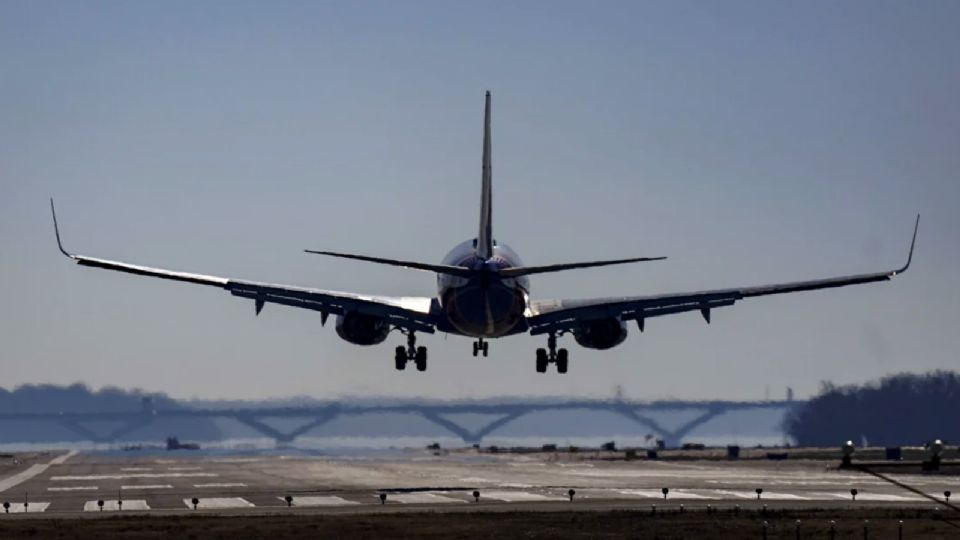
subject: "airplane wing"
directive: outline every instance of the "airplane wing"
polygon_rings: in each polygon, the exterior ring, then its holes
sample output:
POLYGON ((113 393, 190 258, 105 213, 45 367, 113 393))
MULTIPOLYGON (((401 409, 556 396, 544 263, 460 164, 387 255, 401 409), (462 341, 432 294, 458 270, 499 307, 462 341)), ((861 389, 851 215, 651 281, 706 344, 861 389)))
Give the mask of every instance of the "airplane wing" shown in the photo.
POLYGON ((733 305, 737 301, 752 297, 831 288, 889 280, 908 269, 912 259, 919 221, 918 215, 906 264, 898 269, 884 272, 868 273, 841 277, 749 287, 723 289, 684 293, 674 293, 646 296, 568 300, 532 301, 527 320, 531 335, 569 331, 586 321, 611 318, 617 318, 624 321, 635 320, 642 332, 646 318, 698 310, 709 324, 711 309, 733 305))
POLYGON ((330 314, 340 315, 350 311, 382 317, 396 327, 428 333, 434 333, 438 320, 433 311, 433 299, 426 297, 403 297, 369 296, 351 293, 231 279, 222 277, 169 270, 73 254, 66 251, 61 242, 52 200, 50 200, 59 250, 66 256, 74 260, 80 265, 203 285, 215 286, 229 291, 232 295, 254 300, 256 314, 260 313, 265 303, 271 303, 320 311, 322 324, 330 314))

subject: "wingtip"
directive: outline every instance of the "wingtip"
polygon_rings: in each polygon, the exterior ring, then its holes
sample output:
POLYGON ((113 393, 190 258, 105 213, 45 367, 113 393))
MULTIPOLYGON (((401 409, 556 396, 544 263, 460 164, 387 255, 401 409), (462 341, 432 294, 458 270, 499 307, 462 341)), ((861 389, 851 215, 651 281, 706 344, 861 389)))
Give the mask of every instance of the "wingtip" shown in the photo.
POLYGON ((907 260, 904 266, 891 273, 891 277, 895 276, 906 271, 911 265, 918 233, 920 214, 918 213, 916 217, 914 229, 908 254, 907 260))
POLYGON ((59 231, 57 219, 55 209, 54 200, 51 196, 50 201, 50 205, 53 221, 55 231, 55 235, 59 250, 64 255, 70 258, 73 258, 73 255, 66 251, 63 247, 59 231))

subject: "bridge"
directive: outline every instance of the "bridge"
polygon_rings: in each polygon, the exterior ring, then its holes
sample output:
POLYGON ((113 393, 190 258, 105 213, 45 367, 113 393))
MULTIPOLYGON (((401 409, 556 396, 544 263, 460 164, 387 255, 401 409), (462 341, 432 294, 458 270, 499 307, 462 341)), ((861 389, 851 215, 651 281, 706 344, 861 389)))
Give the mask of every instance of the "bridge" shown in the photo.
POLYGON ((303 407, 260 407, 217 409, 157 409, 150 398, 144 398, 140 410, 121 412, 0 413, 0 422, 11 421, 50 422, 58 424, 93 443, 112 443, 141 429, 160 419, 232 419, 273 440, 279 445, 290 445, 299 437, 338 418, 383 413, 416 415, 460 438, 467 444, 477 444, 499 429, 529 414, 547 411, 596 411, 618 414, 663 440, 667 447, 675 447, 695 429, 723 414, 736 411, 763 409, 791 409, 803 405, 805 401, 691 401, 669 400, 646 402, 621 400, 573 400, 549 402, 521 401, 494 403, 475 403, 463 402, 441 403, 357 404, 335 402, 303 407), (688 411, 696 413, 692 418, 673 428, 667 428, 650 415, 662 411, 688 411), (493 418, 472 430, 452 417, 464 414, 485 415, 493 418), (268 424, 269 419, 298 419, 304 422, 294 429, 282 429, 268 424), (110 429, 95 429, 93 425, 110 424, 110 429))

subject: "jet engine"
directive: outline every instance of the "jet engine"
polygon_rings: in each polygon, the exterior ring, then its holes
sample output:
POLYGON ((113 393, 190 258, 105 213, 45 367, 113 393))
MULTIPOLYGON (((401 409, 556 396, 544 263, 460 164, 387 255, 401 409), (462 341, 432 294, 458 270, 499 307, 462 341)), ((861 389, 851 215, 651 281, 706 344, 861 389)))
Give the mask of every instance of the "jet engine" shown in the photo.
POLYGON ((583 322, 573 330, 573 335, 577 343, 583 347, 603 350, 611 348, 623 342, 627 336, 627 328, 624 322, 616 318, 608 318, 583 322))
POLYGON ((391 329, 389 325, 381 317, 353 312, 349 312, 337 316, 335 328, 338 335, 347 342, 358 345, 374 345, 383 342, 387 337, 391 329))

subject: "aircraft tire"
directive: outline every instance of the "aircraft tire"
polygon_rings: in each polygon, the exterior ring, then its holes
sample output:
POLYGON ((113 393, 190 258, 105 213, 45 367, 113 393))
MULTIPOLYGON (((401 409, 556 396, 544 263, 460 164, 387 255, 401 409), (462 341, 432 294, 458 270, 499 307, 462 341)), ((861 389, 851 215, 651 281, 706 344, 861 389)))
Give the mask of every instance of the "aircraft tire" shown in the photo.
POLYGON ((406 349, 402 346, 398 346, 395 350, 395 368, 401 371, 405 369, 407 361, 406 349))
POLYGON ((558 350, 556 363, 557 367, 557 372, 563 374, 567 372, 568 368, 568 363, 569 357, 568 350, 564 348, 561 348, 558 350))
POLYGON ((546 349, 542 348, 538 348, 536 351, 536 371, 539 373, 545 373, 547 369, 548 359, 546 349))
POLYGON ((427 351, 426 347, 422 346, 417 348, 415 358, 415 362, 417 370, 422 372, 427 369, 427 351))

